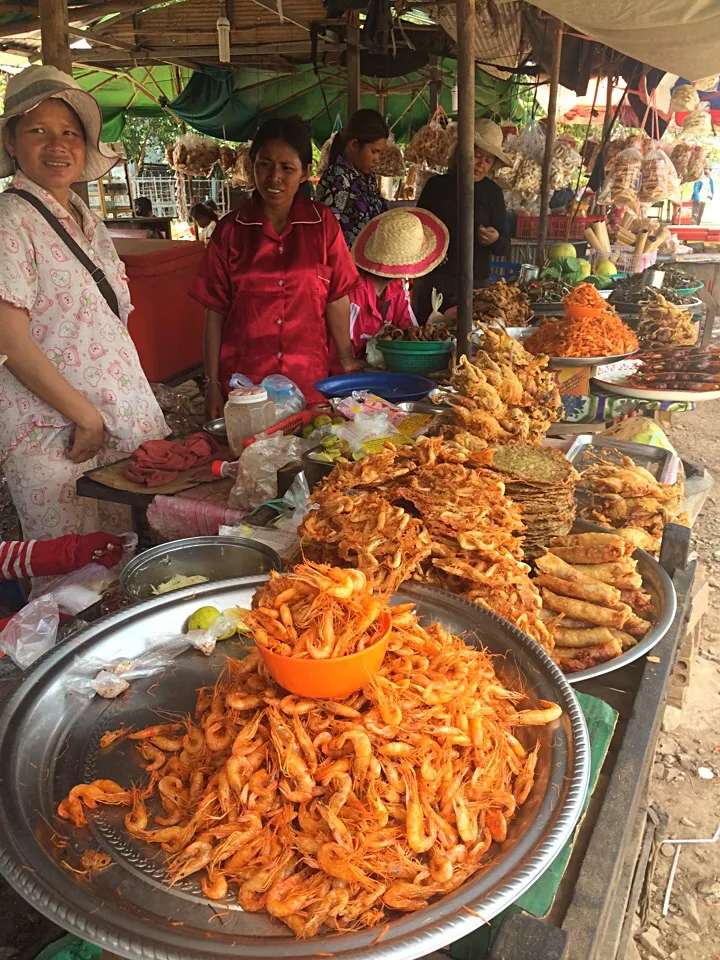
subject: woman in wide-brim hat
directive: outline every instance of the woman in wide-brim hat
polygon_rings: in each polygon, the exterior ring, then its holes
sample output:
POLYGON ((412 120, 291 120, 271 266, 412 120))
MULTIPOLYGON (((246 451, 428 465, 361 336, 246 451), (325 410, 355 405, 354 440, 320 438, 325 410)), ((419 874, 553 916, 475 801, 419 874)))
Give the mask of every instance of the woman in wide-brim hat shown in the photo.
POLYGON ((127 508, 76 497, 75 482, 86 470, 114 461, 137 448, 144 440, 162 437, 169 433, 126 328, 131 305, 124 269, 105 226, 70 188, 74 183, 102 178, 118 160, 113 151, 101 142, 102 116, 98 102, 67 75, 50 66, 31 66, 8 80, 1 124, 0 177, 16 172, 10 189, 0 195, 0 352, 8 356, 0 374, 0 460, 25 536, 46 539, 69 533, 87 533, 102 529, 121 533, 130 522, 127 508))
MULTIPOLYGON (((503 136, 501 128, 491 120, 479 119, 475 123, 474 140, 474 209, 475 239, 473 263, 474 287, 479 288, 488 282, 491 257, 507 257, 509 250, 509 242, 505 201, 501 188, 488 176, 496 166, 507 165, 511 162, 503 150, 503 136)), ((447 260, 433 272, 415 285, 413 291, 413 307, 421 322, 429 314, 433 286, 442 292, 446 308, 457 303, 458 237, 458 186, 455 149, 452 149, 448 174, 434 176, 426 184, 416 204, 435 213, 449 229, 450 239, 447 260)))
POLYGON ((363 352, 368 341, 388 322, 402 329, 417 325, 408 294, 407 280, 419 278, 433 271, 443 260, 447 252, 449 237, 447 229, 440 219, 428 211, 410 208, 396 208, 373 219, 365 226, 355 241, 352 252, 361 278, 350 295, 351 307, 351 338, 357 355, 363 352))

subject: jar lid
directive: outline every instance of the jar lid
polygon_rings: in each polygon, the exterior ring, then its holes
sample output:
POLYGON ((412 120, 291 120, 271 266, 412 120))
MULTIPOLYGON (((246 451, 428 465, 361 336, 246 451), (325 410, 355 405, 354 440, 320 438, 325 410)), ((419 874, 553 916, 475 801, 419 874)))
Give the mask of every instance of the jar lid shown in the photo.
POLYGON ((250 404, 268 400, 268 395, 266 389, 258 385, 253 387, 248 387, 238 388, 230 391, 228 395, 228 402, 232 404, 250 404))

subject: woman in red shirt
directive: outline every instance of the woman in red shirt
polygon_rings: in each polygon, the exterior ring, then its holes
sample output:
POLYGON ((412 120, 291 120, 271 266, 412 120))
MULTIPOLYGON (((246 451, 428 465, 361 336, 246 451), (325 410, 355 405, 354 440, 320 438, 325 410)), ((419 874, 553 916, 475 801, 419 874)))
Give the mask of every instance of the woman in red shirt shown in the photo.
POLYGON ((349 329, 350 307, 348 296, 358 276, 338 223, 328 207, 300 196, 297 189, 308 177, 312 158, 310 132, 306 124, 297 117, 269 120, 259 129, 250 149, 257 189, 239 208, 222 219, 214 232, 190 293, 206 308, 205 333, 206 413, 210 419, 221 416, 231 374, 241 372, 257 383, 269 374, 283 374, 300 386, 309 404, 323 399, 312 385, 329 373, 329 338, 333 341, 341 369, 348 372, 360 367, 353 357, 349 329))
POLYGON ((361 277, 350 295, 351 309, 351 338, 356 354, 363 354, 367 343, 387 323, 403 329, 418 325, 410 304, 406 280, 421 277, 435 269, 444 260, 450 239, 447 229, 440 219, 428 211, 410 208, 396 208, 373 219, 362 230, 353 246, 353 255, 361 277))

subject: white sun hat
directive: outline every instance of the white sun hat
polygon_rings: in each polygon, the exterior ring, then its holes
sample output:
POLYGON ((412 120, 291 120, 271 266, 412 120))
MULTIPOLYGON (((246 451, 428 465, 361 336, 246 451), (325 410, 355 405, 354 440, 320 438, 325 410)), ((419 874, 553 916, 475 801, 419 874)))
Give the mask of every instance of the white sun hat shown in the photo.
MULTIPOLYGON (((501 127, 492 120, 481 118, 475 121, 474 130, 474 146, 492 155, 502 165, 512 165, 512 160, 503 152, 503 135, 501 127)), ((457 148, 457 140, 452 147, 453 158, 457 148)))
MULTIPOLYGON (((90 94, 82 90, 71 76, 51 66, 32 65, 9 78, 6 89, 4 105, 5 112, 0 116, 0 133, 10 118, 26 114, 40 103, 49 98, 60 99, 67 103, 77 114, 86 134, 86 155, 85 166, 79 179, 83 182, 100 179, 117 163, 118 157, 109 145, 101 143, 100 138, 103 123, 101 109, 96 99, 90 94)), ((4 144, 0 140, 0 177, 10 176, 14 171, 13 161, 4 144)))

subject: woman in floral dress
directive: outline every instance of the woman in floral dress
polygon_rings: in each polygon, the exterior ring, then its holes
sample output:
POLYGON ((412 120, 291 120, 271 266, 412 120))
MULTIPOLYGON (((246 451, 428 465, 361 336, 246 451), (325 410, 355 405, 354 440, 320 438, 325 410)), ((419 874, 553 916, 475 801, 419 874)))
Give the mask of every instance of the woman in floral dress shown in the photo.
POLYGON ((48 539, 71 533, 87 534, 101 529, 119 533, 130 528, 129 508, 77 497, 74 484, 84 472, 126 456, 145 440, 163 438, 169 431, 146 378, 126 325, 131 306, 124 270, 106 228, 70 188, 73 183, 101 178, 118 158, 99 141, 102 119, 99 104, 67 75, 49 66, 32 66, 12 77, 7 84, 0 151, 0 178, 16 172, 10 190, 0 195, 0 352, 8 357, 0 372, 0 460, 26 538, 48 539), (71 246, 73 241, 91 264, 84 266, 71 246))
POLYGON ((319 181, 315 199, 328 205, 339 222, 347 244, 351 247, 365 224, 387 210, 387 204, 380 194, 375 173, 386 145, 389 134, 388 126, 380 114, 373 110, 363 108, 352 115, 346 128, 336 134, 331 147, 328 167, 319 181))

